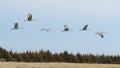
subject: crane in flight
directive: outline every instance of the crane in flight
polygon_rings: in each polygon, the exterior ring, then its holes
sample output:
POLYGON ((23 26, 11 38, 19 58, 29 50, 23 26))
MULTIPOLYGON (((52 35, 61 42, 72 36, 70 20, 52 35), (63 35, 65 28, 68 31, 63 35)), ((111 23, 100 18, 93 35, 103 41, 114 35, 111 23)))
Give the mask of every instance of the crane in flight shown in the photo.
POLYGON ((89 30, 88 27, 88 25, 86 25, 81 29, 79 30, 81 31, 85 30, 83 31, 88 30, 89 30))
POLYGON ((27 18, 28 19, 23 21, 31 21, 35 20, 36 21, 35 19, 32 19, 32 14, 30 13, 28 13, 27 18))
POLYGON ((94 34, 98 34, 101 38, 104 38, 104 34, 107 32, 98 32, 94 34))
POLYGON ((11 30, 23 29, 24 28, 19 28, 18 26, 18 22, 16 22, 15 21, 14 26, 11 30))
POLYGON ((73 31, 71 30, 70 30, 68 26, 65 24, 64 26, 64 30, 62 30, 62 32, 73 31))
POLYGON ((48 32, 52 29, 48 28, 44 28, 40 30, 43 30, 47 32, 48 32))

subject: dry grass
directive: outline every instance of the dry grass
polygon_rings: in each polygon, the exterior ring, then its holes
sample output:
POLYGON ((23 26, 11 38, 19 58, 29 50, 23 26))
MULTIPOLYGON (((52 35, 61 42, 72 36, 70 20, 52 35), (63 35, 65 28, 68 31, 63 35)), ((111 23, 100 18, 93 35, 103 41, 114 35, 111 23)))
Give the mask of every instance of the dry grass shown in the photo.
POLYGON ((17 62, 0 62, 0 68, 120 68, 120 65, 114 64, 86 64, 72 63, 57 63, 59 62, 55 63, 31 63, 17 62))

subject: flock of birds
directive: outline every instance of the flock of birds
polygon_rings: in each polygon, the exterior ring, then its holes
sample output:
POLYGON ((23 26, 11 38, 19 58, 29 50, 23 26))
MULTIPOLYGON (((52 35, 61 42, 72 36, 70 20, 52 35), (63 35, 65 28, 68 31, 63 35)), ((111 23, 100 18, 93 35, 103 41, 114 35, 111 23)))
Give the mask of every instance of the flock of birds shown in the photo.
MULTIPOLYGON (((23 20, 26 21, 32 21, 36 19, 32 19, 32 14, 30 12, 27 16, 27 20, 23 20)), ((24 28, 19 28, 18 23, 17 21, 15 24, 14 22, 14 26, 11 30, 23 29, 24 28)), ((65 28, 61 31, 64 32, 72 31, 74 30, 70 30, 68 26, 65 24, 64 27, 65 28)), ((94 34, 98 34, 101 38, 104 38, 104 34, 107 32, 98 32, 94 34)), ((81 29, 80 30, 80 31, 84 31, 89 30, 88 27, 88 25, 86 25, 81 29)), ((44 29, 40 29, 45 31, 48 32, 52 29, 48 28, 42 28, 44 29)))

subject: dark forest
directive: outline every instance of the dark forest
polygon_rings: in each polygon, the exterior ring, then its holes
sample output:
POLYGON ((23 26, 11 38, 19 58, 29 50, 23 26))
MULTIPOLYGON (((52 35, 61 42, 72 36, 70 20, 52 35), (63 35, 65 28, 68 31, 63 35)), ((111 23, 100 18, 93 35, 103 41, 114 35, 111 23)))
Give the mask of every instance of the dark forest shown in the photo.
POLYGON ((76 63, 90 63, 105 64, 120 64, 120 56, 118 55, 113 55, 115 56, 109 55, 103 55, 105 54, 100 55, 96 54, 98 55, 88 54, 79 54, 81 53, 74 54, 70 53, 67 51, 65 51, 61 53, 54 53, 54 54, 48 50, 46 51, 42 50, 38 51, 28 51, 20 53, 14 52, 11 50, 12 51, 7 51, 7 50, 1 47, 0 48, 0 59, 3 59, 7 62, 11 61, 14 62, 61 62, 76 63))

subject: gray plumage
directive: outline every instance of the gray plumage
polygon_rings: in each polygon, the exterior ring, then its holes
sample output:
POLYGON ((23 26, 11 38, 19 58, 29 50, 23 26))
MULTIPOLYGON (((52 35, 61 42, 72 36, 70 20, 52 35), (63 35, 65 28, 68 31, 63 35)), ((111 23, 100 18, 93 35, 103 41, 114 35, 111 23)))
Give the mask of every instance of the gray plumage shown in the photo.
POLYGON ((51 31, 50 30, 50 28, 44 28, 40 30, 45 30, 47 32, 51 31))
POLYGON ((18 22, 14 23, 14 26, 11 30, 23 29, 24 28, 19 28, 18 22))
POLYGON ((71 31, 73 30, 70 30, 68 26, 65 24, 64 26, 64 30, 62 30, 62 32, 71 31))
POLYGON ((104 38, 104 34, 107 32, 98 32, 94 34, 98 34, 101 38, 104 38))

